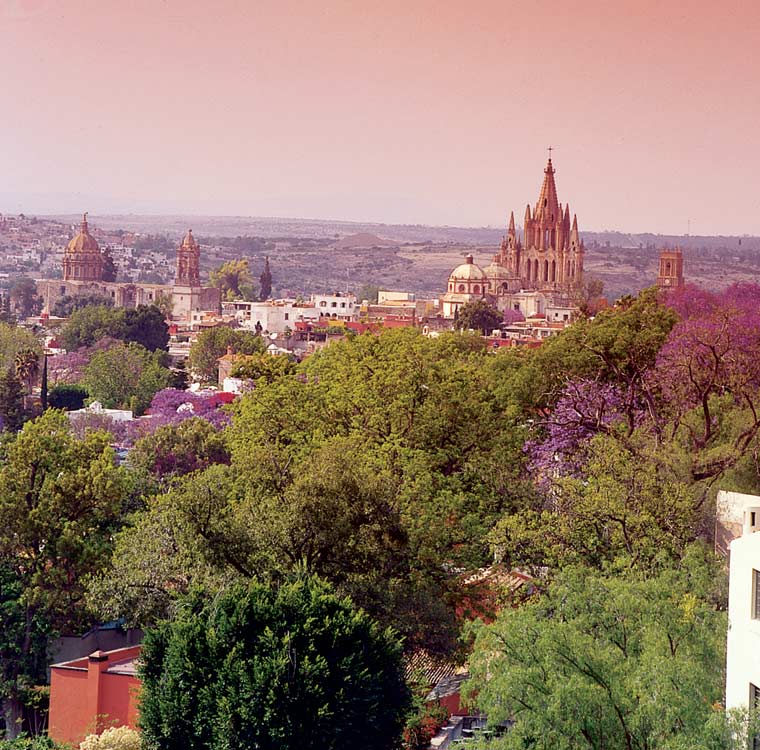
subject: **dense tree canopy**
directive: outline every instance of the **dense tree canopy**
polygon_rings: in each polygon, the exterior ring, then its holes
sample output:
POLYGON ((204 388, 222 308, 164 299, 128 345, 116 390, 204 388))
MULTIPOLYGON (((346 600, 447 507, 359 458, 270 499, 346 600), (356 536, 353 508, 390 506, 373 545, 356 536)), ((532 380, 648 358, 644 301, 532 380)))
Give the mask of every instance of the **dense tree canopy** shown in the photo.
POLYGON ((191 353, 190 368, 204 379, 214 380, 218 358, 229 349, 241 355, 233 372, 252 380, 252 389, 223 410, 213 396, 165 389, 155 395, 145 437, 133 450, 132 476, 143 506, 115 536, 111 565, 93 576, 89 599, 104 617, 126 616, 135 624, 150 625, 167 617, 183 619, 186 597, 201 589, 207 598, 254 584, 275 587, 301 570, 320 577, 382 624, 403 635, 405 650, 452 656, 458 648, 462 614, 473 610, 471 582, 495 559, 535 577, 529 589, 499 603, 523 604, 479 634, 473 661, 474 688, 495 720, 513 713, 519 724, 505 745, 525 740, 528 747, 729 748, 729 725, 709 705, 720 697, 722 602, 708 591, 721 577, 694 544, 713 541, 716 487, 760 493, 757 465, 760 329, 755 320, 760 287, 735 286, 717 295, 687 289, 673 296, 651 289, 577 322, 536 349, 489 350, 480 336, 462 332, 429 338, 409 328, 337 341, 298 364, 263 354, 263 341, 249 333, 222 327, 202 332, 191 353), (621 650, 621 627, 630 640, 621 650))
POLYGON ((216 382, 218 375, 218 360, 230 350, 234 354, 252 355, 263 352, 265 348, 265 344, 261 337, 250 331, 235 329, 225 326, 218 326, 200 332, 191 347, 187 365, 193 373, 204 382, 216 382))
POLYGON ((503 314, 494 306, 484 299, 467 302, 458 310, 457 325, 460 329, 476 331, 489 336, 494 329, 498 329, 503 320, 503 314))
POLYGON ((83 347, 91 347, 101 340, 109 338, 123 341, 127 343, 137 343, 150 351, 166 349, 169 337, 164 315, 158 307, 142 305, 134 309, 115 308, 108 306, 91 304, 74 310, 61 331, 61 340, 64 347, 70 352, 83 347))
POLYGON ((49 411, 44 416, 26 424, 15 441, 8 446, 0 467, 0 574, 3 578, 0 632, 5 642, 0 650, 0 671, 4 676, 1 697, 6 716, 17 716, 23 691, 44 678, 47 637, 51 632, 80 627, 89 621, 82 601, 85 577, 103 567, 109 558, 113 533, 121 522, 126 494, 123 472, 117 468, 105 433, 92 433, 83 440, 74 438, 64 413, 49 411))
POLYGON ((726 618, 710 600, 716 576, 700 549, 691 549, 679 570, 668 570, 653 578, 596 574, 583 567, 568 567, 542 597, 515 610, 505 610, 492 625, 479 628, 470 667, 472 676, 467 692, 493 723, 512 719, 515 723, 501 747, 552 750, 618 750, 699 747, 715 704, 721 700, 723 687, 722 657, 725 646, 726 618))
POLYGON ((244 258, 227 261, 210 273, 210 283, 219 289, 223 299, 231 300, 238 299, 254 300, 256 296, 254 278, 250 271, 248 260, 244 258))
POLYGON ((364 613, 354 610, 349 600, 337 598, 325 584, 302 576, 275 587, 255 583, 236 587, 209 603, 204 596, 189 600, 174 620, 150 631, 142 653, 143 688, 140 721, 147 744, 171 750, 245 750, 256 747, 289 750, 369 748, 373 750, 393 750, 398 744, 409 700, 401 664, 401 648, 391 631, 384 631, 364 613))
POLYGON ((139 415, 147 409, 154 395, 169 384, 171 377, 169 370, 163 365, 164 357, 160 351, 152 353, 136 343, 125 344, 119 343, 106 350, 95 353, 85 369, 82 383, 92 398, 108 408, 130 408, 139 415))

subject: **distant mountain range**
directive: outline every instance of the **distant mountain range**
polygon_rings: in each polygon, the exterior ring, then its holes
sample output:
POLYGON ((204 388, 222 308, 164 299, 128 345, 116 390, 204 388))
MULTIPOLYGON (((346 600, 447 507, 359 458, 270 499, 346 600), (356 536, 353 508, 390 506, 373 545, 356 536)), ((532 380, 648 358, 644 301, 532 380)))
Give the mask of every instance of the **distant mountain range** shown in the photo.
MULTIPOLYGON (((196 234, 233 237, 248 235, 265 238, 296 237, 323 239, 339 239, 351 235, 372 235, 379 245, 388 245, 390 240, 399 243, 443 243, 483 245, 498 245, 505 232, 505 228, 404 225, 309 219, 228 216, 144 215, 89 214, 91 222, 106 229, 120 228, 139 232, 181 235, 191 226, 196 234)), ((760 251, 760 236, 708 236, 662 235, 648 232, 634 233, 623 233, 612 230, 598 231, 582 231, 581 234, 587 246, 591 243, 621 248, 658 247, 677 244, 685 248, 725 248, 729 247, 760 251)), ((68 223, 79 221, 80 214, 64 214, 47 217, 68 223)), ((371 238, 367 237, 360 242, 369 242, 371 238)))

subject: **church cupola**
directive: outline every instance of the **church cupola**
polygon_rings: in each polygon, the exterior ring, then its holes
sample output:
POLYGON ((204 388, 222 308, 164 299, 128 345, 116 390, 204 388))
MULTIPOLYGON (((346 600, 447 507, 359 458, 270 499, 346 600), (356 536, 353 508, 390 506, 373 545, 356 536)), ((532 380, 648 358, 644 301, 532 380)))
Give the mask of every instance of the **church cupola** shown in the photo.
POLYGON ((90 233, 87 218, 87 213, 84 213, 80 226, 80 230, 68 244, 64 254, 63 263, 63 280, 68 281, 101 281, 103 277, 103 260, 98 243, 90 233))

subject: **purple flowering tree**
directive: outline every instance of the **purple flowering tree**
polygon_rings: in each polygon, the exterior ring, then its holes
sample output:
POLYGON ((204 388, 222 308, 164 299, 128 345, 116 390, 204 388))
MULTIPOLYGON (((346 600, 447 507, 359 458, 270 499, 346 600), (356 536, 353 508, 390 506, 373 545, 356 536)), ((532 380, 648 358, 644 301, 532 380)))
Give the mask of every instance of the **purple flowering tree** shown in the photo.
POLYGON ((673 329, 660 351, 652 376, 677 423, 691 409, 697 408, 701 414, 701 428, 698 432, 692 429, 692 442, 695 449, 700 450, 708 446, 715 434, 716 420, 713 410, 715 396, 730 396, 736 405, 746 409, 750 417, 747 425, 735 440, 733 457, 741 455, 760 429, 760 285, 743 283, 731 286, 718 295, 692 291, 667 299, 683 318, 673 329))
POLYGON ((79 384, 84 376, 84 371, 95 353, 109 349, 120 341, 109 337, 104 337, 91 346, 87 347, 81 347, 73 351, 48 357, 48 381, 50 386, 61 384, 79 384))
POLYGON ((642 420, 644 413, 642 406, 618 385, 583 379, 568 382, 550 415, 544 420, 545 438, 525 444, 530 457, 529 469, 543 482, 558 476, 580 476, 586 461, 586 449, 590 440, 597 434, 617 432, 628 433, 642 420), (633 413, 633 426, 627 426, 633 413))
POLYGON ((131 427, 132 441, 154 432, 159 426, 176 425, 192 417, 198 417, 208 422, 217 429, 223 429, 231 420, 231 414, 222 408, 230 402, 229 395, 215 392, 196 393, 169 388, 156 392, 145 417, 131 427))

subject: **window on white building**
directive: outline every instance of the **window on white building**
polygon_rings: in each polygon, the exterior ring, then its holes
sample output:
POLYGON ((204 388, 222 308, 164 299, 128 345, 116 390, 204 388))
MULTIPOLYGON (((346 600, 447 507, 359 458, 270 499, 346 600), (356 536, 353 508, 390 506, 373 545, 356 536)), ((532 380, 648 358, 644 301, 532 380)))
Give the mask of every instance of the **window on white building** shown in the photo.
POLYGON ((760 571, 753 569, 752 580, 752 619, 760 619, 760 571))

